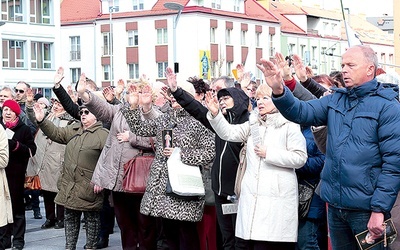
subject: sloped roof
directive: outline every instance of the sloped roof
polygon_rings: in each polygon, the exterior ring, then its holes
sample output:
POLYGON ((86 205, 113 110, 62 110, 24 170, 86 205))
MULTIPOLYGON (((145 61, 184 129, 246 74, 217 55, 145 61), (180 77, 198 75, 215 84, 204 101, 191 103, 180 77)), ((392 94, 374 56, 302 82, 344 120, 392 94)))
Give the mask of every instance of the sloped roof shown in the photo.
POLYGON ((63 0, 60 5, 61 11, 61 24, 71 22, 80 22, 91 21, 97 18, 101 13, 101 2, 98 0, 63 0))
MULTIPOLYGON (((375 26, 367 21, 365 15, 350 15, 346 14, 345 16, 346 20, 353 31, 358 35, 360 40, 364 43, 378 43, 386 45, 393 45, 393 36, 375 26)), ((335 20, 341 20, 341 40, 347 40, 347 37, 343 17, 341 10, 328 10, 316 7, 311 7, 304 6, 300 7, 305 11, 306 14, 311 16, 322 17, 335 20)))
MULTIPOLYGON (((110 14, 101 14, 101 2, 97 0, 63 0, 61 7, 61 24, 64 24, 87 21, 108 19, 110 14), (76 6, 80 6, 79 10, 76 6)), ((186 6, 189 0, 174 0, 174 2, 185 6, 181 13, 200 12, 223 16, 241 18, 279 23, 278 19, 270 12, 262 7, 254 0, 245 1, 245 13, 240 13, 214 9, 200 6, 186 6)), ((123 12, 112 13, 113 19, 132 17, 151 16, 167 15, 172 13, 176 13, 176 11, 165 8, 163 3, 170 2, 170 0, 159 0, 154 5, 151 10, 123 12)))
POLYGON ((285 4, 278 2, 270 2, 269 11, 270 11, 277 17, 281 24, 281 31, 286 33, 301 34, 305 35, 307 33, 306 32, 290 20, 284 16, 286 15, 284 14, 291 15, 305 15, 304 11, 300 8, 292 4, 285 4))

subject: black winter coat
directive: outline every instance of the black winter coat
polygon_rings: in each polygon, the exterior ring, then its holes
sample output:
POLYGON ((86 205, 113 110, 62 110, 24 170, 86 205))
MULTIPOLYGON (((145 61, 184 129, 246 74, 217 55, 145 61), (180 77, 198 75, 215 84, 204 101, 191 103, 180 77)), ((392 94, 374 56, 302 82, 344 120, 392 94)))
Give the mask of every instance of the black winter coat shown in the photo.
MULTIPOLYGON (((239 162, 239 153, 243 146, 242 143, 223 141, 216 133, 215 135, 216 156, 211 170, 212 186, 213 191, 219 195, 222 196, 234 195, 234 187, 237 169, 239 162)), ((227 110, 227 114, 225 117, 230 124, 241 124, 248 121, 249 115, 248 107, 249 105, 249 97, 241 89, 235 88, 228 88, 219 91, 227 91, 234 101, 234 107, 227 110)), ((208 109, 186 92, 179 87, 173 94, 174 97, 179 104, 191 115, 202 123, 206 127, 215 133, 208 120, 206 116, 208 111, 208 109)))

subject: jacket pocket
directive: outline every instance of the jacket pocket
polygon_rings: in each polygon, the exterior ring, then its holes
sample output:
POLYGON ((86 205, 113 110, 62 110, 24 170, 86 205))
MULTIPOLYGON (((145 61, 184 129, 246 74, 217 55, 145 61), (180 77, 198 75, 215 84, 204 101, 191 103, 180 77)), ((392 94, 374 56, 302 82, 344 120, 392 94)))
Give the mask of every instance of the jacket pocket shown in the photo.
POLYGON ((81 178, 77 184, 78 189, 77 192, 78 197, 83 200, 90 202, 94 202, 96 198, 96 194, 94 192, 94 188, 91 183, 91 179, 93 172, 94 171, 83 170, 85 169, 79 169, 80 174, 81 178))

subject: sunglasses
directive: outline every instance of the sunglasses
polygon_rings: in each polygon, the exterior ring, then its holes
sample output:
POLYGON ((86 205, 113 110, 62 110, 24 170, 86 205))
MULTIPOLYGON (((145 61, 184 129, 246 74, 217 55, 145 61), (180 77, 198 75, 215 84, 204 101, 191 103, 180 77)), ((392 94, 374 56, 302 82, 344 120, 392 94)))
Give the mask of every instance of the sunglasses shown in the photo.
POLYGON ((83 114, 88 115, 90 112, 87 110, 81 110, 79 113, 81 117, 83 114))
POLYGON ((16 92, 19 93, 23 94, 25 91, 21 89, 15 89, 16 92))

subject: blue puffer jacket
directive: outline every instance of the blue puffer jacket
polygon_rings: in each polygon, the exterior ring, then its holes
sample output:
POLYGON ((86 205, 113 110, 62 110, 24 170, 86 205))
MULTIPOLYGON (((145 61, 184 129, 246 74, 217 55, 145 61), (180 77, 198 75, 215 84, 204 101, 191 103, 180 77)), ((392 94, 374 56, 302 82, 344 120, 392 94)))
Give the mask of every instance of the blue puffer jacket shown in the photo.
POLYGON ((381 212, 390 212, 400 188, 400 104, 396 99, 397 93, 389 88, 385 88, 374 79, 360 86, 350 89, 337 89, 335 93, 320 99, 303 102, 296 99, 287 88, 282 96, 273 98, 275 105, 287 119, 306 126, 313 125, 328 125, 327 149, 325 166, 321 174, 321 197, 331 205, 340 208, 381 212))

